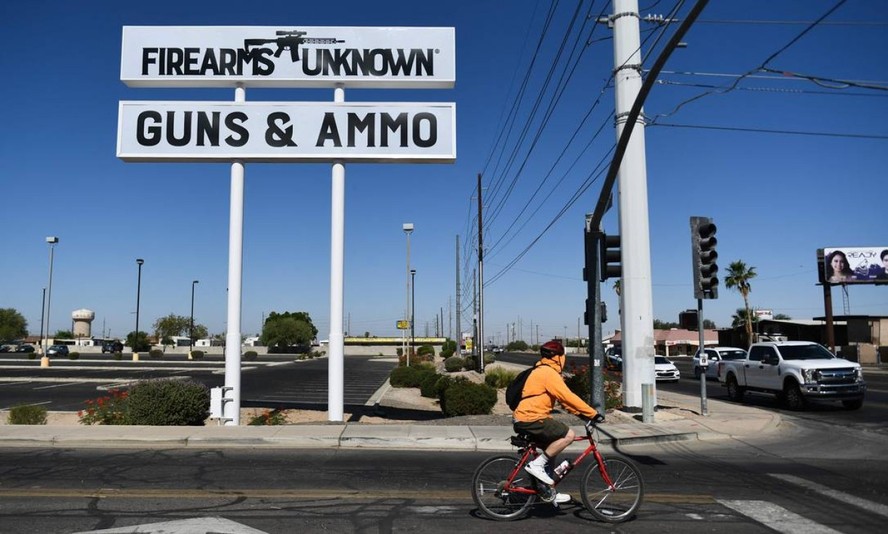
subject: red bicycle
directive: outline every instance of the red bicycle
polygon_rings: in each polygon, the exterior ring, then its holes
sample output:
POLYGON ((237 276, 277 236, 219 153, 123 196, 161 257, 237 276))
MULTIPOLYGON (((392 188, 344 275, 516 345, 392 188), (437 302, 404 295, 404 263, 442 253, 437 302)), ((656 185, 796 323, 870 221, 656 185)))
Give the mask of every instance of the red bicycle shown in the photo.
POLYGON ((565 471, 554 476, 555 484, 551 487, 526 472, 524 468, 527 463, 543 452, 524 435, 512 436, 511 443, 518 448, 518 455, 499 455, 487 459, 479 465, 473 476, 472 496, 474 501, 484 515, 495 520, 514 520, 524 517, 538 501, 552 503, 557 493, 555 489, 565 477, 591 455, 594 461, 585 471, 582 478, 581 493, 582 501, 586 509, 599 520, 611 523, 619 523, 630 519, 641 505, 644 492, 643 480, 639 469, 630 459, 616 455, 602 455, 598 449, 595 435, 596 425, 590 421, 586 423, 586 437, 577 436, 574 441, 588 440, 589 446, 572 461, 568 461, 565 471))

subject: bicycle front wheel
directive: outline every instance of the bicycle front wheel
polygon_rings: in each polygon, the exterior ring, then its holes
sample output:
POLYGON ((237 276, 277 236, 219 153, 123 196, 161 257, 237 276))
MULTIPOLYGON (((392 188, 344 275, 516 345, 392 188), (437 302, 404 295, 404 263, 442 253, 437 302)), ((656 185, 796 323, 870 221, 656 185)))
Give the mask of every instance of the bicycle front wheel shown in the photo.
POLYGON ((604 479, 597 463, 590 466, 584 474, 581 490, 581 494, 585 507, 599 520, 611 523, 619 523, 630 519, 641 505, 644 493, 643 480, 638 467, 628 459, 618 456, 603 456, 604 469, 613 483, 613 487, 609 486, 604 479))
POLYGON ((536 493, 515 493, 512 488, 532 489, 531 476, 522 470, 516 475, 511 484, 507 484, 509 478, 518 465, 520 459, 513 456, 502 455, 489 458, 481 463, 474 473, 472 483, 472 497, 482 514, 491 519, 498 520, 512 520, 522 518, 537 500, 536 493))

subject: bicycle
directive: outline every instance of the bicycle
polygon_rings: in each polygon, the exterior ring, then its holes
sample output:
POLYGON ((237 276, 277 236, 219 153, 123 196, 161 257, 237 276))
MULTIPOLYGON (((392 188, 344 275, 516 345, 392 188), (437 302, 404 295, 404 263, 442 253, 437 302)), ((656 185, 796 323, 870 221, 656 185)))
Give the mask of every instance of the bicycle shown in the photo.
POLYGON ((585 424, 586 436, 576 436, 574 442, 588 440, 589 446, 572 461, 568 461, 565 471, 552 477, 556 481, 551 487, 525 471, 524 466, 543 451, 525 435, 511 436, 511 443, 518 448, 518 455, 500 455, 489 458, 482 462, 474 472, 472 495, 475 503, 486 517, 496 520, 513 520, 523 518, 539 500, 546 503, 552 503, 557 493, 555 489, 565 477, 591 455, 596 463, 587 468, 582 478, 581 495, 583 505, 597 519, 610 523, 619 523, 630 519, 641 505, 644 493, 643 479, 639 469, 630 459, 616 455, 602 455, 598 449, 594 431, 598 430, 595 424, 590 421, 585 424))

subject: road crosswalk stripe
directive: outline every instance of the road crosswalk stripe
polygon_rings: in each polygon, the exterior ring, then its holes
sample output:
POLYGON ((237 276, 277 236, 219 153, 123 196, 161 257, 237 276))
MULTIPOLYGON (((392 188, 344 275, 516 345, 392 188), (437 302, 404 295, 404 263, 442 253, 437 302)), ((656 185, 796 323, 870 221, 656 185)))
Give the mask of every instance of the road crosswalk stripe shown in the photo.
POLYGON ((725 500, 719 499, 718 502, 724 506, 734 510, 778 532, 789 534, 840 534, 840 532, 803 517, 768 501, 746 500, 725 500))
POLYGON ((794 484, 840 501, 856 506, 869 512, 888 517, 888 506, 857 497, 792 475, 784 474, 771 474, 769 475, 789 483, 794 484))

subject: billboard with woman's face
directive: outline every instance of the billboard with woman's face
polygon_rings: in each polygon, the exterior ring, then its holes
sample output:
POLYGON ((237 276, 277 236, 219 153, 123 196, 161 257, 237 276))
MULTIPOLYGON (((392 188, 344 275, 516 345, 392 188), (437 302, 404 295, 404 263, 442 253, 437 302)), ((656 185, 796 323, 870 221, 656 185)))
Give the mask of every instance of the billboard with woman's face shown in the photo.
POLYGON ((888 246, 883 247, 855 247, 827 248, 823 249, 820 271, 821 282, 831 284, 842 284, 849 283, 858 284, 875 283, 888 284, 888 246))

